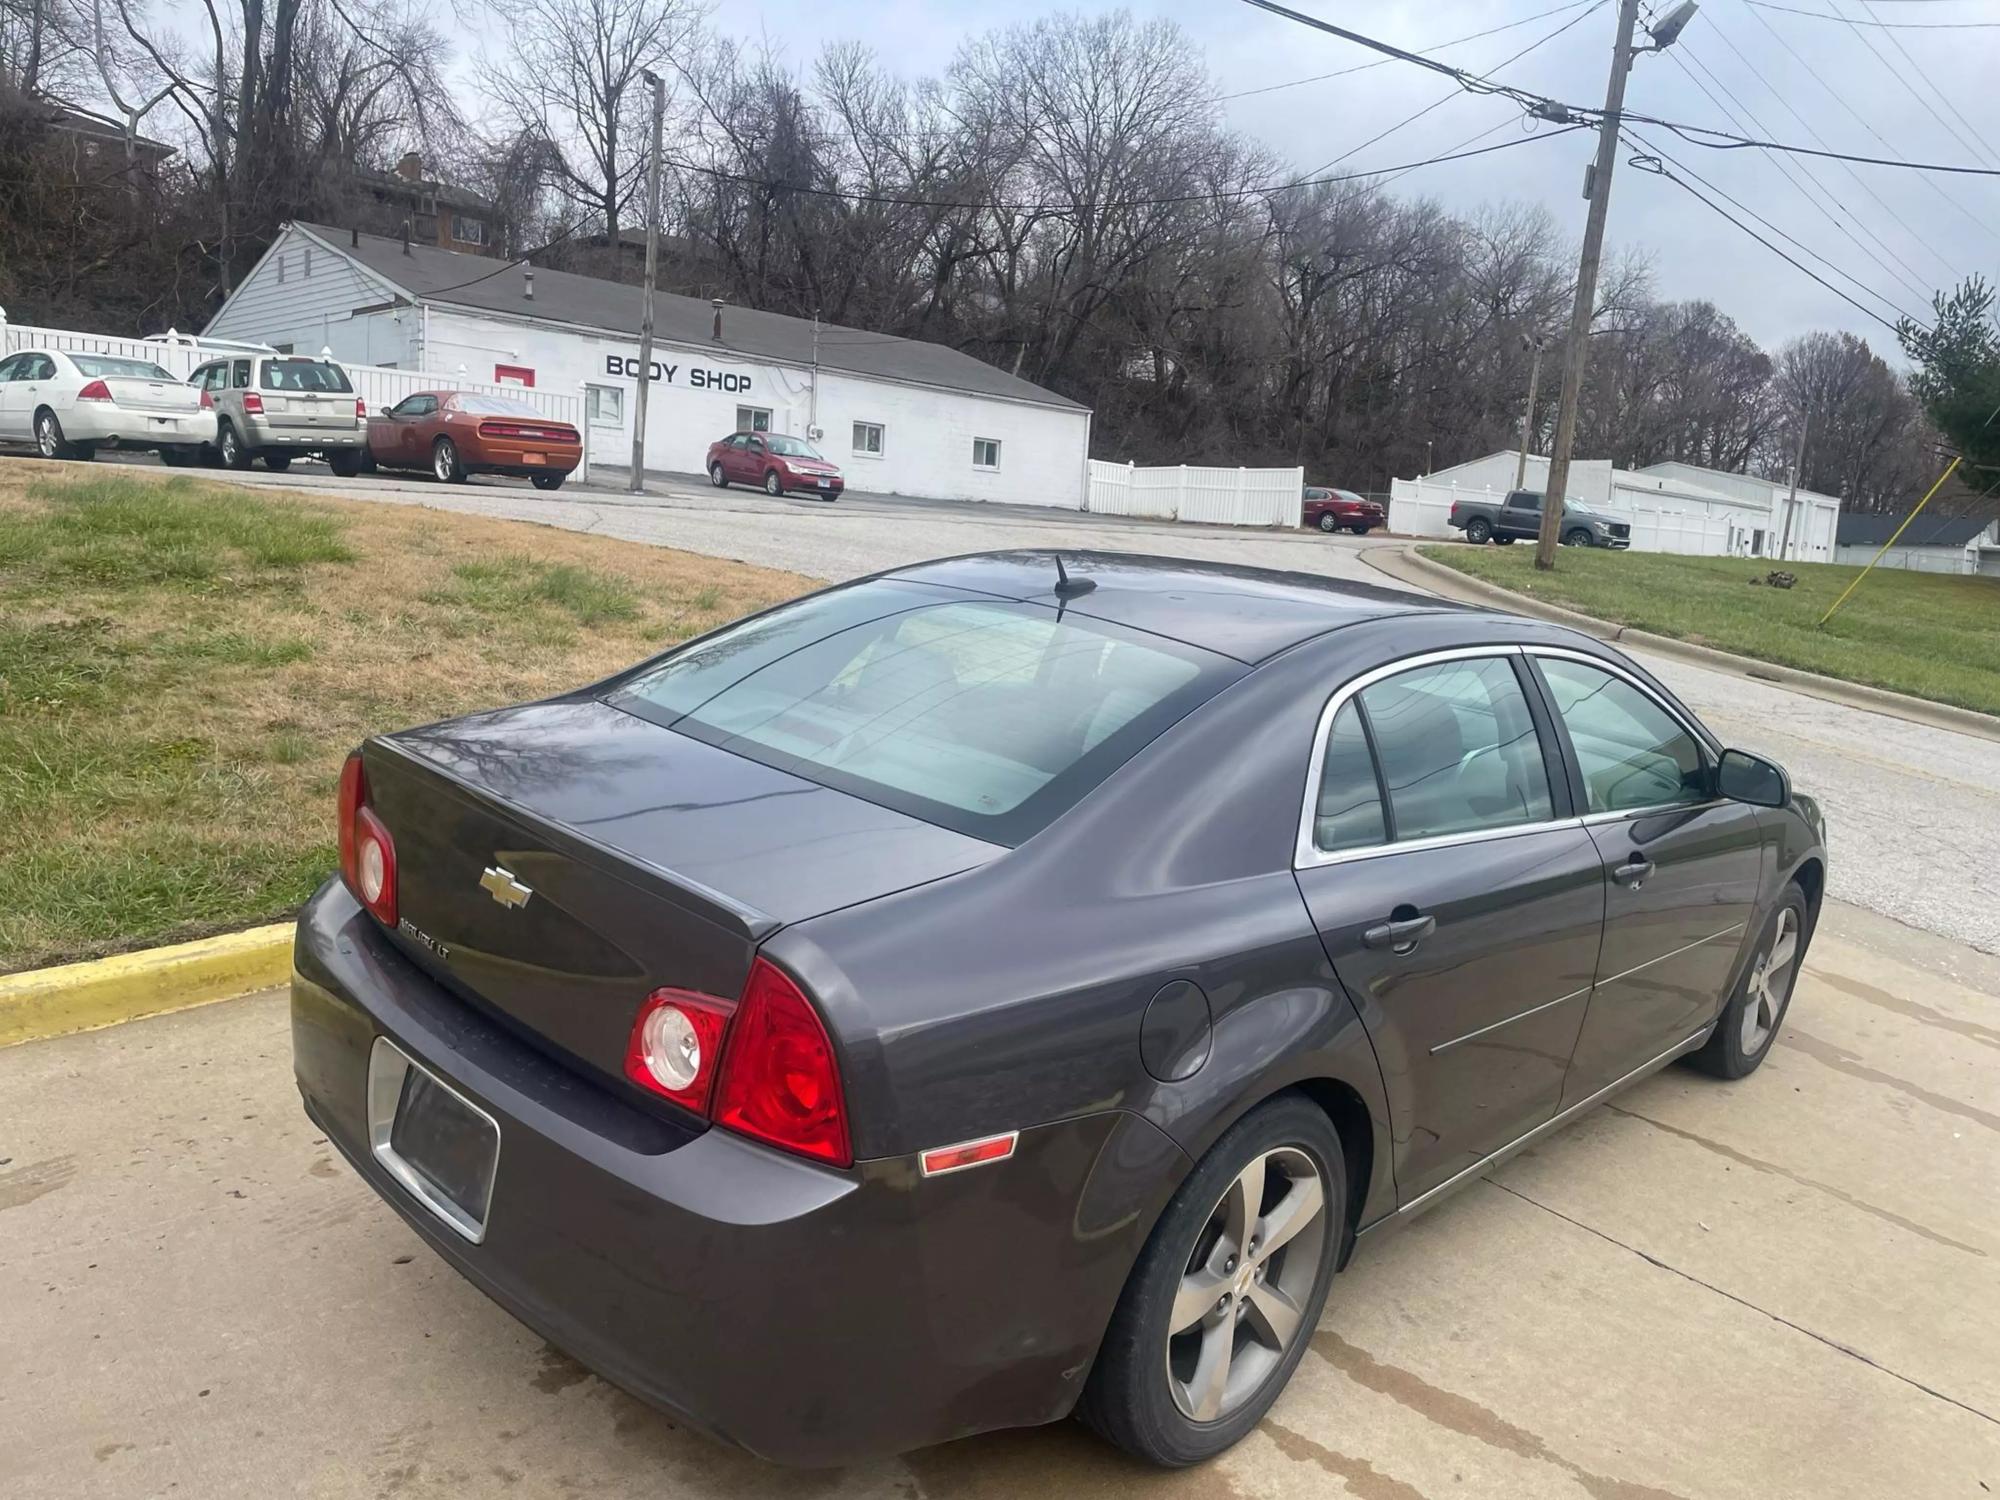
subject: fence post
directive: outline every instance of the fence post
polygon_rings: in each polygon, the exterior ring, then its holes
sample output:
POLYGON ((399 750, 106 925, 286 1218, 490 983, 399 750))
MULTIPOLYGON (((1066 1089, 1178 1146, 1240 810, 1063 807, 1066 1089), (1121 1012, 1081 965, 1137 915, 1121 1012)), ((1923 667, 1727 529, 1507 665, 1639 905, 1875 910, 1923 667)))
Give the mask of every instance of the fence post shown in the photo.
POLYGON ((589 382, 581 379, 578 383, 579 391, 579 420, 577 424, 580 437, 580 455, 579 468, 583 483, 587 485, 590 481, 590 426, 588 408, 588 396, 589 382))
POLYGON ((1237 524, 1242 524, 1246 521, 1245 498, 1247 479, 1247 470, 1245 466, 1239 466, 1234 500, 1235 520, 1237 524))
POLYGON ((12 352, 10 347, 6 312, 4 307, 0 307, 0 357, 4 357, 8 353, 12 352))

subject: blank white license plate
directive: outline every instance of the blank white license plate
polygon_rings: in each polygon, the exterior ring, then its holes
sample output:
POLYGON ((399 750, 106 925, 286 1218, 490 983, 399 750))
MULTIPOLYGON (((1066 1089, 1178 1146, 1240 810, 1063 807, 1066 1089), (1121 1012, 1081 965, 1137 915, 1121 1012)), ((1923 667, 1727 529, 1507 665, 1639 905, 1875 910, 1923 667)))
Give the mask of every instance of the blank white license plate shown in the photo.
POLYGON ((818 488, 830 488, 831 480, 822 478, 817 481, 818 488))

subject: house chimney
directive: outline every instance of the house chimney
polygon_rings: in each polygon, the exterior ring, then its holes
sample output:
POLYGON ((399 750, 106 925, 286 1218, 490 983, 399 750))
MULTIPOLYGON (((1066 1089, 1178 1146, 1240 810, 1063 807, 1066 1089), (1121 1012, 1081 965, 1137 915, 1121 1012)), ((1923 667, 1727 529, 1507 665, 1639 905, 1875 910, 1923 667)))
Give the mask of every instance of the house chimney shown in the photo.
POLYGON ((359 242, 359 233, 358 226, 351 227, 350 234, 350 242, 351 248, 358 248, 359 242))
POLYGON ((401 223, 402 252, 407 256, 411 254, 411 240, 412 226, 410 218, 404 218, 401 223))
POLYGON ((721 342, 723 338, 723 310, 725 306, 725 299, 718 296, 712 299, 712 305, 714 309, 713 331, 712 336, 714 341, 721 342))
POLYGON ((413 182, 422 180, 422 163, 420 154, 414 150, 403 154, 396 167, 396 172, 400 177, 413 182))
POLYGON ((524 266, 524 295, 527 300, 534 300, 534 271, 532 266, 524 266))

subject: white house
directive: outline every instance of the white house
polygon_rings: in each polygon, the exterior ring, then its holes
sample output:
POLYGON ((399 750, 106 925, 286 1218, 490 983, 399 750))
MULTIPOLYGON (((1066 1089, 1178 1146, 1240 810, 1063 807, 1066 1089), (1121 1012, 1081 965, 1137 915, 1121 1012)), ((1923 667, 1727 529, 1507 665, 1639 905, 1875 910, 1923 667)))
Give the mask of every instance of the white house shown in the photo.
POLYGON ((1882 551, 1880 567, 1952 574, 1982 574, 2000 577, 2000 521, 1990 517, 1932 515, 1927 509, 1904 528, 1902 514, 1846 515, 1840 518, 1835 562, 1864 566, 1882 551))
MULTIPOLYGON (((647 468, 699 474, 710 442, 739 429, 768 430, 810 438, 858 490, 1080 509, 1084 504, 1090 409, 943 345, 662 293, 658 296, 646 448, 647 468)), ((591 465, 629 466, 642 298, 639 287, 352 231, 293 222, 209 322, 207 334, 311 352, 327 349, 342 361, 449 373, 583 396, 591 465)))
MULTIPOLYGON (((1782 556, 1792 561, 1832 561, 1840 504, 1836 498, 1801 490, 1789 505, 1786 485, 1678 462, 1661 463, 1641 470, 1618 470, 1607 460, 1575 460, 1567 490, 1570 498, 1624 519, 1632 526, 1633 549, 1704 555, 1782 556)), ((1453 499, 1499 500, 1515 486, 1518 450, 1502 450, 1418 479, 1392 482, 1390 530, 1429 536, 1455 535, 1446 522, 1453 499)), ((1528 456, 1525 488, 1545 489, 1549 460, 1538 455, 1528 456)))

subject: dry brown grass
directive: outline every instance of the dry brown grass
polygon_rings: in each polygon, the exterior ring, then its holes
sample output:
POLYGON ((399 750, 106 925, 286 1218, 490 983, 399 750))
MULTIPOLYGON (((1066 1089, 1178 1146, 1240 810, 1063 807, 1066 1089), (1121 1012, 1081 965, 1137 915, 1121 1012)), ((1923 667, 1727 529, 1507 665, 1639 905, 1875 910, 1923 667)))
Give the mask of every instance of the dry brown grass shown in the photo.
POLYGON ((810 585, 795 575, 551 528, 395 506, 284 495, 146 474, 0 460, 0 972, 279 918, 297 906, 334 862, 331 810, 340 760, 366 734, 570 689, 810 585))

